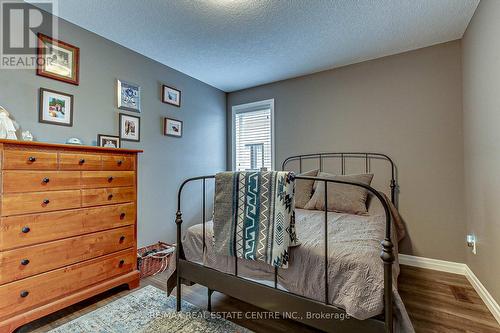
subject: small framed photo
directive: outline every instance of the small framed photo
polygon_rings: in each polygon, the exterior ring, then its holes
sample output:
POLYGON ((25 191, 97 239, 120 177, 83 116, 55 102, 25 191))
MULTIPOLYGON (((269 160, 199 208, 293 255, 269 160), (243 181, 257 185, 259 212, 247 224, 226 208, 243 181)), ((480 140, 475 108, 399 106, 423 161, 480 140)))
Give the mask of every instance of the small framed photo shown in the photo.
POLYGON ((73 125, 73 109, 74 99, 73 95, 67 94, 60 92, 43 88, 40 88, 39 99, 39 122, 70 127, 73 125))
POLYGON ((40 33, 38 34, 37 63, 37 75, 68 83, 75 85, 79 85, 79 48, 70 44, 60 41, 40 33))
POLYGON ((141 89, 138 85, 128 82, 123 81, 118 79, 117 82, 117 87, 118 107, 119 109, 137 112, 141 112, 141 89))
POLYGON ((121 113, 119 115, 119 127, 120 139, 124 141, 133 141, 140 142, 140 117, 133 116, 121 113))
POLYGON ((169 118, 164 118, 164 135, 169 136, 178 137, 182 137, 183 127, 183 123, 182 121, 169 118))
POLYGON ((118 136, 106 135, 102 134, 98 134, 97 142, 100 147, 116 148, 120 148, 120 137, 118 136))
POLYGON ((173 105, 179 107, 181 106, 181 91, 176 89, 175 88, 164 85, 162 85, 162 102, 165 103, 173 105))

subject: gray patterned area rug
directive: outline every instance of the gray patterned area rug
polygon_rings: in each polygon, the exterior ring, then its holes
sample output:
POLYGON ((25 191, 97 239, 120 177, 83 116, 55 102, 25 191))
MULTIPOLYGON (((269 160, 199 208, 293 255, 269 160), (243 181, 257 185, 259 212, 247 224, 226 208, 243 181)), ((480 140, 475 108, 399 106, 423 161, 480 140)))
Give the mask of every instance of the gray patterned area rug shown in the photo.
POLYGON ((175 311, 176 305, 176 298, 167 296, 165 292, 152 286, 146 286, 98 309, 52 330, 48 333, 134 333, 193 332, 214 333, 225 332, 229 333, 238 332, 252 333, 250 331, 229 321, 204 311, 187 302, 182 301, 182 311, 178 313, 175 311))

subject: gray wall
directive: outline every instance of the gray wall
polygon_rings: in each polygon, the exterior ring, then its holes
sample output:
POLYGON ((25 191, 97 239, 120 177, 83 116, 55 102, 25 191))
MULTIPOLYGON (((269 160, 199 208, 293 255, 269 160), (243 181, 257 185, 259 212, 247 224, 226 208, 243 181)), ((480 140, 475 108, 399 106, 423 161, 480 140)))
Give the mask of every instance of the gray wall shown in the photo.
POLYGON ((477 255, 473 255, 469 250, 466 262, 497 302, 500 302, 500 267, 498 263, 500 252, 500 179, 498 171, 500 167, 500 155, 498 151, 500 140, 500 63, 499 59, 500 45, 498 38, 500 34, 500 1, 482 0, 465 34, 463 41, 463 100, 464 122, 465 162, 465 194, 467 231, 476 234, 478 240, 477 255))
MULTIPOLYGON (((228 94, 228 120, 232 105, 274 98, 276 123, 275 128, 277 166, 286 157, 293 154, 323 151, 377 151, 386 153, 394 159, 399 169, 400 199, 400 210, 407 224, 409 236, 404 241, 400 250, 404 253, 427 257, 461 262, 465 260, 464 243, 465 227, 463 205, 463 157, 461 51, 460 40, 436 46, 266 85, 228 94)), ((231 148, 229 144, 227 162, 231 161, 231 148)), ((227 138, 231 138, 229 125, 227 138)), ((355 173, 360 169, 346 170, 355 173)))
MULTIPOLYGON (((144 153, 139 157, 138 238, 139 246, 162 240, 175 241, 175 226, 176 192, 181 181, 190 176, 213 173, 225 169, 226 140, 225 133, 226 120, 225 107, 225 93, 210 86, 67 22, 60 20, 59 39, 80 47, 81 52, 80 85, 75 86, 37 76, 34 70, 0 70, 0 104, 8 110, 23 128, 31 130, 38 141, 62 143, 69 137, 79 137, 87 144, 95 144, 97 133, 118 135, 118 115, 121 111, 116 108, 116 78, 136 83, 142 87, 142 114, 128 113, 141 116, 141 143, 123 142, 123 147, 143 149, 144 153), (38 123, 38 91, 40 86, 75 95, 74 124, 71 128, 38 123), (182 92, 182 108, 178 108, 162 103, 160 99, 160 88, 162 82, 179 88, 182 92), (182 139, 162 136, 162 119, 165 115, 184 121, 184 131, 182 139)), ((199 197, 188 200, 199 214, 199 197)), ((193 221, 195 214, 193 210, 185 214, 186 221, 193 221)))

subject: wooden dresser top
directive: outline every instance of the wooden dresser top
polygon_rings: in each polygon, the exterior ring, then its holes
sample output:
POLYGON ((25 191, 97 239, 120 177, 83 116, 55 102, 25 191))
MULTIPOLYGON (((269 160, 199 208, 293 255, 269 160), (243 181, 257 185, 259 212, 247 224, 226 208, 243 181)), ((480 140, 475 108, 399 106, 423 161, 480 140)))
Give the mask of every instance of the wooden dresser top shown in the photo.
POLYGON ((104 152, 127 153, 142 153, 143 150, 130 149, 118 148, 114 148, 91 146, 79 145, 50 143, 31 141, 22 141, 16 140, 0 139, 0 144, 24 146, 46 148, 55 148, 72 149, 82 151, 97 151, 104 152))

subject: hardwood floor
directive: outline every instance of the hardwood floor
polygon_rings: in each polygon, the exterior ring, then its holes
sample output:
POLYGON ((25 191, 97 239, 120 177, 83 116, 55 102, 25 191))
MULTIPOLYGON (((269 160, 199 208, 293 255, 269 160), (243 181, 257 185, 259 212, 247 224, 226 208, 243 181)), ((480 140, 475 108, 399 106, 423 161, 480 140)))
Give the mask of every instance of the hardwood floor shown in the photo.
MULTIPOLYGON (((399 282, 399 290, 417 333, 500 333, 500 327, 470 284, 464 276, 404 266, 402 266, 399 282)), ((45 332, 122 297, 130 292, 122 288, 110 291, 43 318, 24 326, 17 331, 21 333, 45 332)), ((243 319, 233 321, 240 325, 256 332, 317 332, 315 330, 289 320, 255 320, 243 319)), ((212 297, 212 311, 258 311, 259 309, 250 305, 216 292, 212 297)), ((207 294, 206 288, 200 286, 182 287, 185 300, 202 308, 206 308, 207 294)), ((165 276, 159 275, 141 280, 141 286, 152 285, 164 290, 166 286, 165 276)))
POLYGON ((416 332, 421 333, 447 332, 460 333, 500 333, 500 327, 479 296, 467 280, 465 276, 405 266, 401 266, 402 270, 399 279, 399 291, 408 312, 412 320, 416 332))

